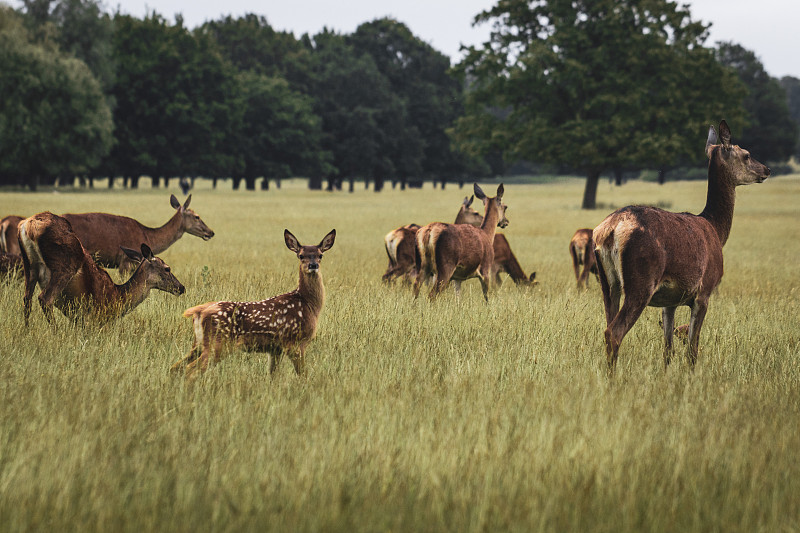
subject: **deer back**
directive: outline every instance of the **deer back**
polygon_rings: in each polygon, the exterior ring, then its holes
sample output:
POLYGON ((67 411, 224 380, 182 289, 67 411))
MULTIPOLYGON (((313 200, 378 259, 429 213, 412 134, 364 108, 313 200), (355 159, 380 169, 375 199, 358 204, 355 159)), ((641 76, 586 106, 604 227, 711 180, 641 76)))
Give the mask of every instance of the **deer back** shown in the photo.
POLYGON ((10 215, 3 218, 0 222, 0 251, 11 254, 20 255, 20 249, 18 241, 18 225, 25 218, 17 215, 10 215))

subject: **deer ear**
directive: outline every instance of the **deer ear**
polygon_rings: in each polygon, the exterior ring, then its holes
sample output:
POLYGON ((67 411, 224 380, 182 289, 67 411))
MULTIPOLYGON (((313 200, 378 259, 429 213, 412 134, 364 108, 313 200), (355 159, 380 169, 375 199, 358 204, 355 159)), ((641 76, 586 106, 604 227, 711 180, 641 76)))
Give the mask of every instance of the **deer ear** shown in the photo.
POLYGON ((502 198, 502 197, 504 193, 504 186, 502 182, 498 187, 496 196, 498 199, 502 198))
POLYGON ((186 200, 183 205, 183 208, 186 209, 188 208, 191 200, 192 196, 193 195, 189 194, 186 200))
POLYGON ((174 209, 179 209, 180 207, 180 203, 173 193, 170 197, 170 201, 171 205, 174 209))
POLYGON ((719 132, 722 144, 724 148, 729 149, 731 144, 731 133, 728 125, 726 121, 722 120, 719 126, 719 132))
POLYGON ((718 140, 716 132, 712 124, 709 128, 708 137, 707 141, 706 148, 707 157, 710 159, 713 151, 713 147, 718 144, 718 140))
POLYGON ((141 246, 141 253, 144 258, 150 261, 154 259, 154 255, 151 249, 148 245, 143 243, 141 246))
POLYGON ((470 207, 474 200, 474 195, 467 198, 466 195, 463 201, 462 200, 462 205, 465 207, 470 207))
POLYGON ((319 245, 320 251, 325 252, 333 246, 337 230, 333 229, 323 238, 319 245))
POLYGON ((120 247, 128 258, 138 263, 139 263, 144 259, 143 255, 139 252, 135 250, 121 246, 120 247))
POLYGON ((286 228, 284 231, 284 237, 286 245, 290 250, 296 253, 300 252, 301 245, 295 236, 286 228))
POLYGON ((474 194, 479 200, 483 200, 487 197, 486 196, 485 194, 477 183, 474 183, 474 194))

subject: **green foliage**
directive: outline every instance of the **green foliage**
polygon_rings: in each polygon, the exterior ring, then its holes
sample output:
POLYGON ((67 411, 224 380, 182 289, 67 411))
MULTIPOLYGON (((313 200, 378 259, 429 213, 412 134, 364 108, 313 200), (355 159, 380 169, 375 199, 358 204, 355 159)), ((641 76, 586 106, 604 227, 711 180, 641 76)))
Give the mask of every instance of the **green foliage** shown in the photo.
MULTIPOLYGON (((507 185, 510 224, 504 232, 525 271, 537 270, 538 287, 522 291, 507 280, 484 306, 476 280, 464 282, 460 301, 450 289, 435 303, 413 299, 407 287, 383 285, 379 279, 387 264, 382 235, 404 223, 452 219, 464 195, 464 190, 356 191, 332 201, 293 179, 270 195, 242 195, 200 183, 192 204, 218 234, 212 241, 184 237, 162 255, 188 291, 180 298, 156 290, 130 315, 101 327, 75 327, 56 311, 57 327, 48 327, 37 305, 29 328, 22 327, 22 283, 0 280, 0 488, 3 531, 455 531, 570 531, 625 532, 794 531, 800 523, 800 463, 796 460, 800 441, 800 303, 796 259, 800 254, 800 228, 796 222, 800 177, 795 174, 739 191, 732 235, 725 248, 725 275, 706 316, 697 368, 692 372, 679 355, 665 372, 658 309, 647 309, 622 344, 618 373, 612 382, 605 375, 603 298, 593 279, 587 292, 577 293, 567 246, 574 229, 595 226, 607 212, 579 210, 580 179, 535 186, 507 185), (316 339, 308 346, 308 377, 298 380, 285 359, 272 379, 266 357, 237 350, 193 384, 166 371, 191 346, 192 324, 180 315, 185 308, 214 299, 257 300, 295 288, 298 261, 282 242, 286 226, 303 242, 316 242, 334 226, 338 239, 321 264, 328 295, 316 339), (259 231, 242 231, 242 218, 259 231)), ((163 192, 146 189, 122 194, 109 192, 46 194, 0 193, 0 205, 13 205, 22 214, 48 209, 57 212, 106 210, 136 217, 152 227, 171 215, 163 192)), ((604 189, 604 200, 616 207, 632 203, 671 204, 676 211, 701 211, 707 190, 702 182, 637 183, 604 189)), ((689 320, 686 308, 678 310, 679 324, 689 320)))
POLYGON ((723 42, 718 45, 717 56, 720 63, 732 68, 747 89, 743 102, 746 113, 746 122, 741 129, 741 134, 737 136, 737 143, 748 148, 752 153, 757 154, 766 162, 783 162, 792 155, 798 143, 798 123, 794 121, 789 112, 786 92, 778 80, 769 76, 754 53, 737 44, 723 42))
POLYGON ((522 159, 565 165, 584 171, 588 177, 583 207, 593 208, 598 175, 605 170, 673 165, 695 156, 697 137, 723 117, 734 123, 741 117, 736 104, 741 90, 734 76, 715 62, 711 51, 702 47, 707 27, 690 19, 688 8, 663 0, 537 1, 505 0, 476 17, 476 23, 495 21, 490 43, 482 47, 471 47, 458 69, 471 84, 466 116, 458 121, 455 132, 460 144, 473 155, 501 148, 508 160, 522 159), (505 111, 502 119, 487 115, 493 108, 505 111))
MULTIPOLYGON (((796 125, 800 125, 800 79, 790 76, 785 76, 780 81, 781 85, 786 92, 788 109, 790 116, 796 125)), ((794 156, 800 160, 800 138, 795 147, 794 156)))
POLYGON ((14 13, 0 6, 0 93, 3 97, 0 101, 0 175, 22 178, 33 187, 42 179, 63 173, 73 175, 85 172, 98 164, 111 148, 113 126, 111 114, 97 80, 83 61, 65 55, 52 47, 33 44, 14 13))

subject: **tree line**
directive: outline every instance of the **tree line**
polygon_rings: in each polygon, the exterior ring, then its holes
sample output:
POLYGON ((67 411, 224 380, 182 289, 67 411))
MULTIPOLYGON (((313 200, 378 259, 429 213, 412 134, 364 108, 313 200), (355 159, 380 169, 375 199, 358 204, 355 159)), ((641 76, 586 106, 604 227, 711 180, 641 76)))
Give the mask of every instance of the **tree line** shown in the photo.
POLYGON ((190 30, 179 16, 173 24, 154 11, 142 19, 105 11, 98 0, 25 0, 19 11, 0 5, 0 184, 38 185, 64 181, 122 177, 126 186, 137 187, 140 176, 151 176, 154 187, 175 178, 231 179, 235 188, 256 189, 289 177, 307 177, 310 187, 336 189, 362 181, 381 191, 386 182, 417 187, 425 180, 456 181, 504 174, 513 163, 524 161, 552 172, 583 172, 587 180, 582 207, 594 207, 599 176, 654 169, 661 173, 696 163, 707 125, 726 118, 743 144, 773 165, 798 154, 797 125, 800 120, 800 79, 771 79, 753 53, 732 42, 705 47, 709 26, 691 19, 689 8, 664 0, 504 0, 474 19, 494 26, 489 42, 466 49, 466 56, 457 66, 398 21, 386 18, 365 22, 349 35, 327 30, 299 37, 272 28, 264 16, 224 17, 190 30))

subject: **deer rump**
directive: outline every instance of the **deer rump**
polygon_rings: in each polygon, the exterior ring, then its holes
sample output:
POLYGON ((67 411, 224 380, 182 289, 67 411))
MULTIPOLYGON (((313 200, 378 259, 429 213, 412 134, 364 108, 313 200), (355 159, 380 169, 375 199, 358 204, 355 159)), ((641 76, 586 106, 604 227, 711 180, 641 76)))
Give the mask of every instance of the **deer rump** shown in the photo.
POLYGON ((718 285, 723 273, 722 245, 716 232, 711 224, 703 218, 687 213, 674 213, 647 206, 630 206, 612 213, 594 230, 595 250, 600 276, 606 281, 613 292, 624 291, 626 300, 630 298, 643 299, 649 307, 673 307, 691 304, 698 295, 709 292, 718 285))
POLYGON ((415 256, 417 270, 424 273, 426 277, 431 277, 437 273, 440 277, 444 268, 453 268, 453 272, 449 279, 459 281, 467 280, 480 275, 481 265, 488 272, 494 261, 494 250, 493 243, 488 241, 484 233, 479 229, 469 225, 459 224, 434 223, 426 227, 427 231, 417 231, 417 252, 415 256))

